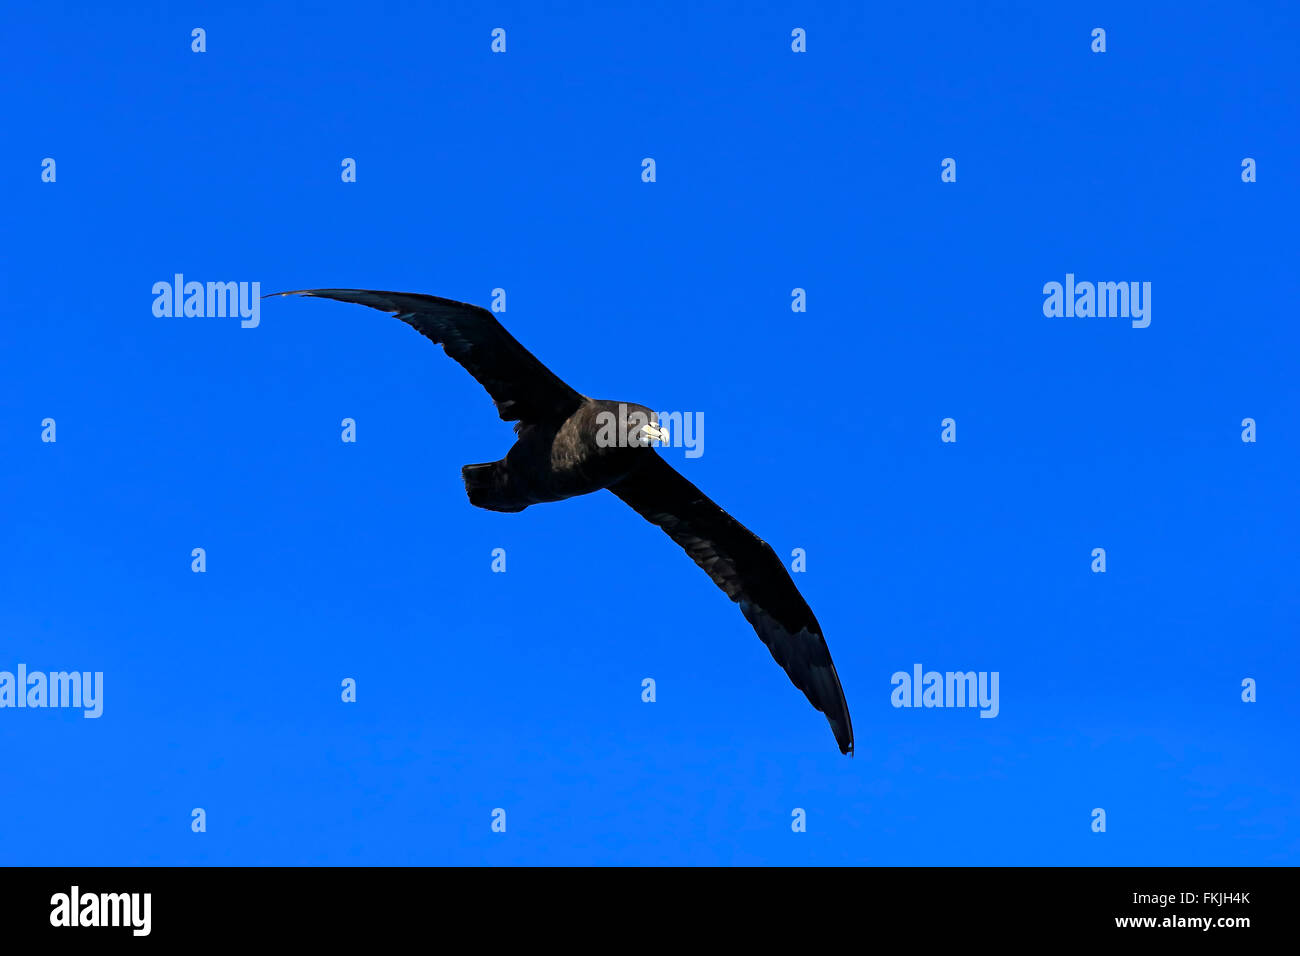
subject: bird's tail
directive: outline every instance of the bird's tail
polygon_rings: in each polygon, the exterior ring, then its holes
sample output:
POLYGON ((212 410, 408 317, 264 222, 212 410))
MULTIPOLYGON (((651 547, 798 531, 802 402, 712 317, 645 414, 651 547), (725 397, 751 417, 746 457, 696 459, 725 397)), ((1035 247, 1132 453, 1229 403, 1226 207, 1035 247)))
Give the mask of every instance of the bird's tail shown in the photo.
POLYGON ((502 462, 471 464, 462 467, 462 475, 470 502, 474 506, 488 510, 510 513, 523 511, 528 505, 516 500, 508 491, 507 475, 502 462))

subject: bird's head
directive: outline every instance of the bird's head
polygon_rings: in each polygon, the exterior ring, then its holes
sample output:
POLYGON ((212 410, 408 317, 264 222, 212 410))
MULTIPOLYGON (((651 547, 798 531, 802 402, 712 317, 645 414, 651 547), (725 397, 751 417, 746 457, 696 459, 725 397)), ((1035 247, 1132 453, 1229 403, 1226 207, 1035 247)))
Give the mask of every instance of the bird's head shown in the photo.
POLYGON ((596 419, 597 433, 596 444, 604 448, 632 448, 651 447, 656 444, 668 444, 669 432, 660 424, 658 414, 645 406, 623 402, 605 402, 596 419))

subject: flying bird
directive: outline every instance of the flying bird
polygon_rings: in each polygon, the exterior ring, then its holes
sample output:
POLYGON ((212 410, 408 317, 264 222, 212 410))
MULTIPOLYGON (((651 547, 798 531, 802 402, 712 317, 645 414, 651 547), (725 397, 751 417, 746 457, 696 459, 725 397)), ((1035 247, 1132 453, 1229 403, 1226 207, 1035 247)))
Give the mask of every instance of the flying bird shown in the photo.
POLYGON ((499 512, 519 512, 534 504, 555 501, 607 489, 669 535, 738 607, 792 682, 828 720, 841 753, 853 754, 853 732, 845 697, 820 626, 773 548, 727 513, 658 455, 652 445, 670 438, 653 411, 639 404, 590 399, 570 387, 512 337, 488 309, 432 295, 345 289, 315 289, 274 294, 319 297, 363 305, 394 315, 441 347, 488 391, 502 420, 515 422, 516 442, 500 461, 465 465, 461 472, 470 502, 476 507, 499 512))

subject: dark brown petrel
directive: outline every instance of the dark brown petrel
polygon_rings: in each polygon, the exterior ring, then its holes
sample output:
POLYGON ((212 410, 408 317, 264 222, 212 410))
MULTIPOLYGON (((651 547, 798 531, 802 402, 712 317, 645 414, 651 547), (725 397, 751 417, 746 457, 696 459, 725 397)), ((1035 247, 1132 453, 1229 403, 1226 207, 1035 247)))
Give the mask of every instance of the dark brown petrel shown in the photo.
POLYGON ((514 421, 517 441, 501 461, 464 466, 461 472, 472 505, 499 512, 520 512, 529 506, 608 489, 653 524, 663 529, 741 610, 795 686, 827 717, 841 753, 852 754, 853 736, 848 706, 819 624, 772 548, 722 509, 660 457, 651 445, 669 438, 654 412, 642 405, 589 399, 566 384, 514 339, 486 308, 429 295, 361 290, 319 289, 275 294, 322 297, 362 305, 393 314, 436 343, 486 388, 503 421, 514 421))

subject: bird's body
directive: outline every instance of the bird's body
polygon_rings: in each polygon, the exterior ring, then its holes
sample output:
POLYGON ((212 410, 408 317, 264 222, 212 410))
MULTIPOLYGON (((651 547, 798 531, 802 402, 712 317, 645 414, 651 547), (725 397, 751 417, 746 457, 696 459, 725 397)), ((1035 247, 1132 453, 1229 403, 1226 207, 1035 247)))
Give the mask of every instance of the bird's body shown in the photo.
POLYGON ((491 511, 518 512, 538 503, 552 502, 607 489, 668 534, 739 608, 793 682, 829 721, 841 753, 853 753, 853 734, 845 697, 819 625, 772 547, 744 527, 656 454, 651 444, 667 437, 651 409, 631 403, 591 399, 572 389, 518 343, 485 308, 428 295, 363 290, 323 289, 288 293, 336 299, 390 312, 439 345, 487 389, 503 421, 515 421, 516 442, 500 461, 463 466, 462 475, 471 504, 491 511))

